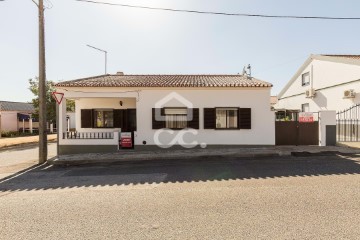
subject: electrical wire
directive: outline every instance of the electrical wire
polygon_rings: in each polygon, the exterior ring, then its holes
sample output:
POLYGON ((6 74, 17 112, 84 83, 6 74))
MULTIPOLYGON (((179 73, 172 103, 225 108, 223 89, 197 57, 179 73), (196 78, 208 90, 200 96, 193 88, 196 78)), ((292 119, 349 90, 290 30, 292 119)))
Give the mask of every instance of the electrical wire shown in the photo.
POLYGON ((115 3, 105 2, 101 2, 89 0, 75 0, 75 1, 95 4, 99 4, 112 6, 116 6, 141 9, 156 10, 175 12, 191 13, 198 14, 224 15, 227 16, 249 17, 268 18, 272 18, 295 19, 307 19, 330 20, 360 20, 360 17, 337 17, 315 16, 306 16, 284 15, 272 15, 258 14, 236 13, 219 12, 203 11, 194 10, 178 9, 168 8, 152 7, 136 5, 132 5, 115 3))

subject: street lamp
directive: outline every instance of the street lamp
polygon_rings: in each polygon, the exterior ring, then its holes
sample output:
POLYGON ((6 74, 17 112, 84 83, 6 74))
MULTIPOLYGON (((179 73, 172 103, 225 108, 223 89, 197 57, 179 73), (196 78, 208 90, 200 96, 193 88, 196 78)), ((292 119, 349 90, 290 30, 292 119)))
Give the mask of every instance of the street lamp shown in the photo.
POLYGON ((107 51, 103 50, 93 46, 89 45, 86 45, 89 47, 102 52, 105 53, 105 74, 107 74, 107 51))

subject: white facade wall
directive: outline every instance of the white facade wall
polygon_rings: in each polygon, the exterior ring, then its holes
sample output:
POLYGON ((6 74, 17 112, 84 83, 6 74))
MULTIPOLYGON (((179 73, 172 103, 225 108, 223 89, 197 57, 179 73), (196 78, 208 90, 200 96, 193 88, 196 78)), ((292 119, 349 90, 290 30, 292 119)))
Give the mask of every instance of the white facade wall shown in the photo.
MULTIPOLYGON (((176 90, 176 92, 192 103, 194 108, 199 108, 199 120, 200 128, 198 131, 198 135, 194 136, 188 135, 187 142, 195 141, 212 145, 275 145, 274 115, 270 108, 270 89, 249 89, 243 90, 221 90, 217 89, 211 90, 176 90), (234 107, 251 108, 252 120, 252 129, 248 130, 243 129, 239 130, 222 130, 204 129, 204 113, 203 108, 212 108, 215 107, 234 107)), ((137 104, 138 119, 137 126, 137 135, 135 139, 135 145, 141 145, 144 140, 150 145, 154 145, 154 135, 157 130, 152 130, 152 108, 154 108, 156 103, 175 90, 147 90, 141 92, 139 101, 137 104)), ((165 104, 165 107, 180 107, 184 105, 176 101, 172 101, 165 104)), ((166 144, 176 134, 176 130, 173 135, 168 135, 168 139, 164 139, 166 144)), ((161 135, 166 138, 165 134, 161 135)))
POLYGON ((5 132, 12 131, 16 131, 18 130, 17 126, 18 128, 17 112, 9 111, 3 111, 5 112, 1 112, 1 131, 5 132))
MULTIPOLYGON (((63 91, 66 98, 75 99, 76 113, 76 130, 79 132, 115 132, 121 129, 81 129, 81 109, 118 109, 137 108, 137 131, 135 134, 135 145, 143 145, 143 141, 146 141, 147 145, 155 145, 154 135, 157 130, 152 130, 152 108, 155 108, 155 104, 160 101, 169 94, 175 92, 185 98, 192 103, 194 108, 199 108, 199 120, 200 128, 197 135, 187 134, 184 140, 188 142, 194 141, 211 145, 275 145, 275 135, 274 114, 270 109, 270 88, 240 88, 236 89, 232 88, 199 88, 195 89, 173 88, 156 89, 152 88, 140 89, 100 88, 67 88, 67 91, 63 91), (215 107, 230 107, 251 108, 252 129, 230 130, 220 130, 204 129, 204 115, 203 108, 213 108, 215 107), (120 106, 119 101, 123 101, 123 106, 120 106)), ((118 140, 84 140, 62 139, 60 136, 59 143, 66 145, 73 144, 104 145, 112 143, 118 140)), ((59 130, 60 134, 67 128, 62 117, 65 113, 65 104, 60 104, 60 108, 59 130)), ((180 101, 173 100, 164 104, 164 107, 185 107, 180 101)), ((167 137, 171 140, 179 131, 174 131, 174 135, 167 137)), ((56 91, 62 91, 60 87, 56 91)))
POLYGON ((69 119, 69 125, 70 129, 72 129, 76 128, 76 113, 74 112, 67 112, 66 114, 69 119))
POLYGON ((360 103, 360 81, 348 83, 360 79, 360 66, 355 65, 318 60, 313 60, 297 78, 287 90, 279 97, 279 101, 275 106, 276 109, 301 109, 301 105, 305 103, 309 103, 310 111, 315 112, 322 110, 334 110, 339 111, 344 110, 356 104, 360 103), (310 71, 310 85, 306 86, 302 86, 302 74, 310 71), (343 98, 343 92, 350 89, 354 89, 357 94, 355 98, 343 98), (305 98, 305 91, 311 87, 316 90, 316 98, 305 98))

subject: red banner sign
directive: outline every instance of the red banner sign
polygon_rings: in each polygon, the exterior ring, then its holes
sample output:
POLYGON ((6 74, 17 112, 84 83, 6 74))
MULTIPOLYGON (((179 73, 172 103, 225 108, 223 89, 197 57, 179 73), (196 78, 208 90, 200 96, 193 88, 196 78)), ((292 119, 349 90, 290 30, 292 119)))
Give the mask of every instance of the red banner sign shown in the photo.
POLYGON ((121 132, 120 138, 121 140, 121 147, 124 148, 132 148, 132 137, 131 132, 121 132))
POLYGON ((309 112, 300 112, 299 115, 299 122, 314 122, 314 117, 313 113, 309 112))

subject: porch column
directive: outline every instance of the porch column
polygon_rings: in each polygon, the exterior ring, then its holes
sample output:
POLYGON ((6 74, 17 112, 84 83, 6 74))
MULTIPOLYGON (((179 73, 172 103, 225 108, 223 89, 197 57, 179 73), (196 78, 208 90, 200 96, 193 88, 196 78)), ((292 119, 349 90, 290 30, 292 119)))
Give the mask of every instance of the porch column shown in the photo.
POLYGON ((336 144, 336 111, 320 111, 319 114, 319 146, 335 146, 336 144))
POLYGON ((65 133, 67 131, 67 127, 66 112, 66 98, 63 98, 62 102, 59 104, 58 119, 58 123, 57 130, 60 138, 62 138, 64 132, 65 133))
POLYGON ((29 123, 30 133, 33 133, 33 128, 32 119, 32 115, 30 115, 29 118, 29 123))
POLYGON ((22 122, 22 126, 23 130, 22 130, 24 134, 25 132, 25 119, 23 118, 22 122))

